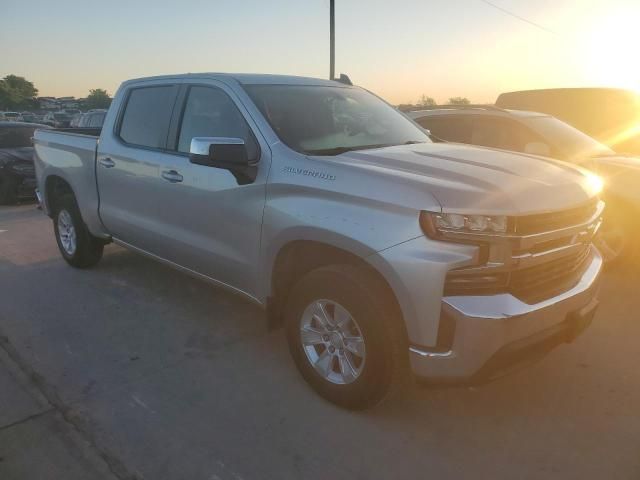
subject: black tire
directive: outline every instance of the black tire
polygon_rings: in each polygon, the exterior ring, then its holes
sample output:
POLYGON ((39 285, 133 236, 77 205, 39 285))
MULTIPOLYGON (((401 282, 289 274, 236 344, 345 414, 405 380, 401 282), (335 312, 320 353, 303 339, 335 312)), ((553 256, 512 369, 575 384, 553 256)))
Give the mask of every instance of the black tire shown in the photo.
POLYGON ((17 179, 10 175, 0 173, 0 205, 11 205, 16 203, 17 199, 18 186, 17 179))
MULTIPOLYGON (((331 265, 313 270, 301 278, 290 292, 285 310, 285 326, 290 352, 297 367, 308 384, 320 395, 331 402, 348 409, 361 410, 375 406, 391 393, 399 393, 409 380, 408 342, 401 316, 386 286, 370 269, 349 265, 331 265), (302 345, 300 329, 303 315, 308 306, 321 299, 335 302, 346 309, 356 321, 363 338, 366 350, 366 357, 359 375, 350 384, 336 384, 323 377, 313 366, 302 345)), ((319 345, 320 350, 324 349, 324 345, 319 345)), ((339 368, 337 359, 335 365, 339 368)))
POLYGON ((90 233, 82 219, 75 198, 71 195, 64 195, 55 203, 55 213, 53 219, 54 230, 57 243, 61 254, 68 264, 77 268, 86 268, 91 267, 98 263, 102 256, 104 247, 104 242, 90 233), (65 248, 59 227, 59 220, 61 215, 65 215, 65 211, 70 219, 75 233, 75 249, 65 248))

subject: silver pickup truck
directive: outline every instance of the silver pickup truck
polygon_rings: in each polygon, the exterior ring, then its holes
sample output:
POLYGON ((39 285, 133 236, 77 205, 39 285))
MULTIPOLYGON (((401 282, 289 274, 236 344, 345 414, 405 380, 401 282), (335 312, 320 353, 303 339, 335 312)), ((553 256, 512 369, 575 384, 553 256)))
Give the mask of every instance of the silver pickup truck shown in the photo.
POLYGON ((597 198, 602 183, 593 175, 560 162, 492 149, 432 143, 421 128, 376 96, 360 88, 333 81, 272 75, 188 74, 126 81, 118 90, 101 130, 40 130, 35 133, 36 168, 40 201, 50 217, 62 256, 73 267, 90 267, 100 260, 105 243, 114 242, 234 292, 264 307, 272 324, 283 322, 293 359, 306 381, 322 396, 342 406, 355 409, 373 406, 413 374, 434 381, 483 382, 578 335, 589 323, 597 306, 596 294, 602 259, 590 241, 600 224, 604 204, 597 198))

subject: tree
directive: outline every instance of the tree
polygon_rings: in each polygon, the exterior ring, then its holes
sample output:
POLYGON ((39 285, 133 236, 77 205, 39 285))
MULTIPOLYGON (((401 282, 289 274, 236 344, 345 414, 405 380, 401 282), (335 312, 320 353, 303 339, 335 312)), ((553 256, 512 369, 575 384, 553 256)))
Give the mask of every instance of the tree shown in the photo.
POLYGON ((408 103, 405 103, 397 105, 397 109, 404 112, 413 110, 416 107, 412 104, 408 103))
POLYGON ((89 94, 86 99, 84 103, 87 109, 104 109, 108 108, 112 100, 109 96, 106 90, 102 89, 91 89, 89 94))
POLYGON ((436 100, 431 97, 426 96, 423 94, 419 100, 418 99, 417 105, 421 107, 433 106, 437 106, 436 100))
POLYGON ((18 110, 32 108, 35 106, 36 97, 38 92, 33 83, 20 76, 12 75, 8 75, 0 81, 0 107, 10 110, 18 110))
POLYGON ((465 97, 450 97, 448 103, 450 105, 469 105, 470 103, 469 99, 465 97))

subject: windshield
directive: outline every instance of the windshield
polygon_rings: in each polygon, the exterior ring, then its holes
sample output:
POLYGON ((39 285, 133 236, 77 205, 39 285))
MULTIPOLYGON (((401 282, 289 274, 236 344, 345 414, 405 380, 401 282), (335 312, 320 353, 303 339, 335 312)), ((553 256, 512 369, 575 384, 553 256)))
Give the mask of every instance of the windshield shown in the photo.
POLYGON ((276 85, 252 85, 244 87, 250 96, 281 140, 292 149, 305 154, 316 155, 336 155, 347 151, 413 143, 426 143, 431 142, 426 134, 418 127, 393 108, 378 98, 362 89, 324 86, 276 85))
POLYGON ((526 125, 537 133, 558 150, 564 154, 567 160, 577 160, 596 156, 613 155, 614 153, 611 149, 596 140, 573 127, 561 121, 554 117, 546 116, 542 117, 530 117, 522 120, 526 125))

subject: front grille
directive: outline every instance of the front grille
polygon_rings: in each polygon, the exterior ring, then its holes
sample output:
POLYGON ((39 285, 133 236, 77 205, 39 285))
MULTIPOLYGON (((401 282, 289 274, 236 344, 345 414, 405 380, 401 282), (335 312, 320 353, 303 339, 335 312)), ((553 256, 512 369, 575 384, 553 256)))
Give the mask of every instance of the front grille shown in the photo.
POLYGON ((451 270, 445 280, 444 296, 465 295, 489 295, 508 292, 526 303, 537 303, 570 289, 576 285, 593 258, 591 240, 601 221, 602 203, 596 199, 580 207, 558 212, 518 217, 514 223, 517 229, 512 235, 498 236, 488 236, 476 239, 487 251, 488 260, 472 266, 451 270))
POLYGON ((538 233, 547 232, 573 225, 577 225, 588 222, 595 214, 598 208, 598 199, 594 199, 586 204, 576 208, 556 212, 523 216, 515 218, 515 233, 519 235, 529 235, 538 233))
POLYGON ((591 246, 587 245, 582 249, 559 259, 512 272, 509 284, 511 293, 527 303, 534 303, 541 300, 573 287, 578 281, 591 257, 591 246))

